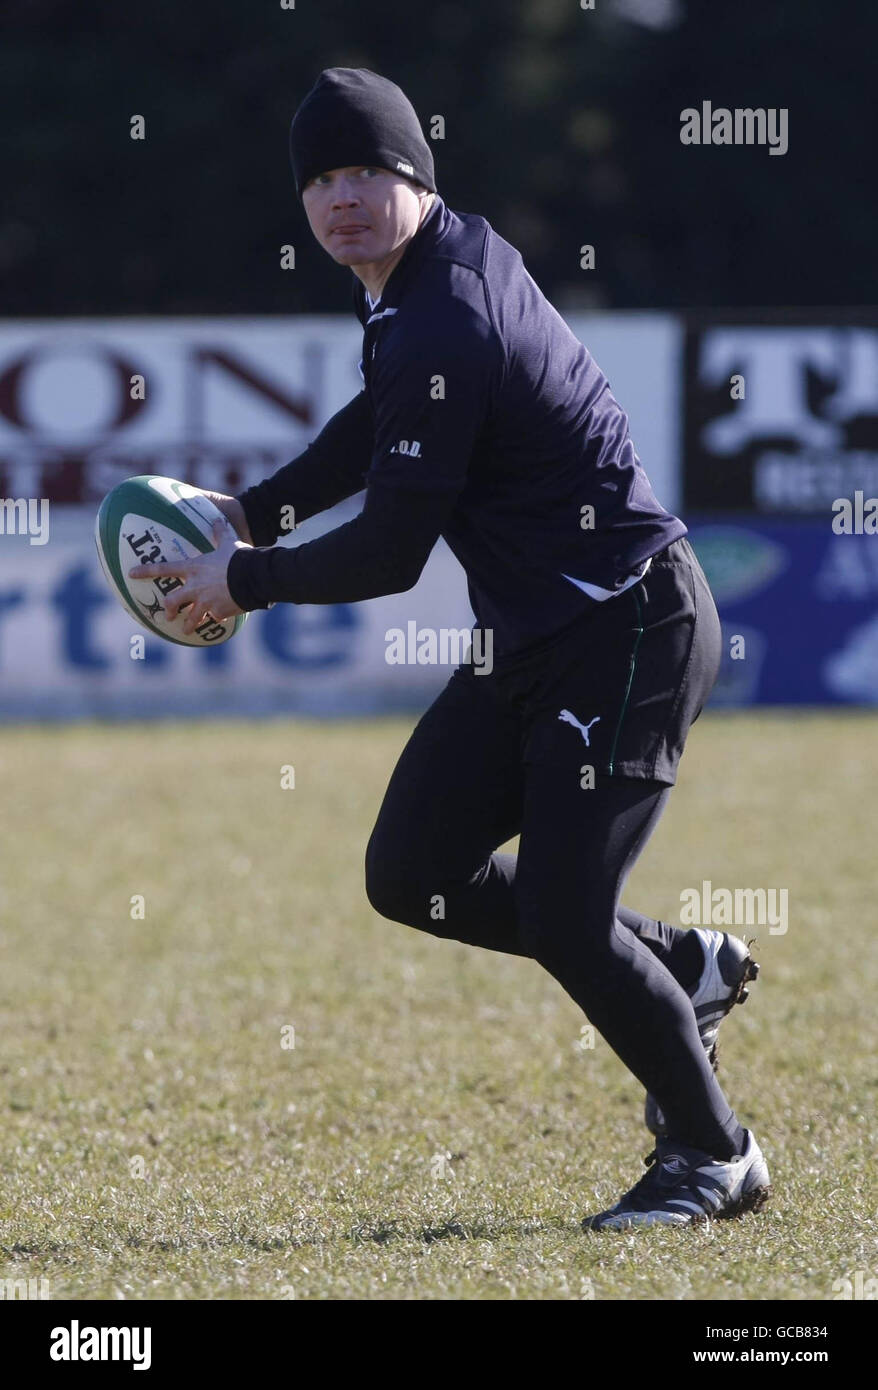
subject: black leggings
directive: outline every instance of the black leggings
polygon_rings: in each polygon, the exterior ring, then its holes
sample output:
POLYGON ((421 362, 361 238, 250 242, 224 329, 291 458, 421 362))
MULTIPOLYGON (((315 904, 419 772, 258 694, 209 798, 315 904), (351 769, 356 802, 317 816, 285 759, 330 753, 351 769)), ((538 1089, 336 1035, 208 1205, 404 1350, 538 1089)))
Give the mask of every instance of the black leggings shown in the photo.
POLYGON ((554 759, 520 759, 521 721, 489 691, 490 679, 458 672, 417 724, 394 770, 366 853, 366 891, 373 908, 385 917, 441 937, 535 959, 555 977, 637 1079, 658 1100, 673 1138, 725 1160, 740 1151, 744 1134, 716 1080, 699 1037, 692 1003, 679 981, 692 979, 692 940, 687 932, 645 917, 618 904, 623 883, 664 809, 671 787, 659 781, 601 775, 587 792, 554 759), (496 848, 520 832, 519 854, 497 853, 496 848))

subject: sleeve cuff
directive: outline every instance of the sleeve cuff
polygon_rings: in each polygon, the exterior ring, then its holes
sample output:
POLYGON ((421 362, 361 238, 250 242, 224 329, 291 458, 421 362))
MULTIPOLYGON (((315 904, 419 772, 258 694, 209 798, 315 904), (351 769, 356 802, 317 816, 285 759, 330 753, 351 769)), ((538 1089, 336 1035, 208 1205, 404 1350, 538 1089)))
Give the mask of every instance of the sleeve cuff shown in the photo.
POLYGON ((278 533, 267 514, 267 509, 259 503, 258 484, 254 487, 246 490, 235 497, 243 509, 254 547, 273 546, 277 540, 278 533))
POLYGON ((226 584, 233 602, 241 609, 246 612, 273 607, 275 601, 266 597, 260 582, 265 569, 265 556, 271 553, 271 548, 255 548, 237 549, 232 556, 227 569, 226 584))

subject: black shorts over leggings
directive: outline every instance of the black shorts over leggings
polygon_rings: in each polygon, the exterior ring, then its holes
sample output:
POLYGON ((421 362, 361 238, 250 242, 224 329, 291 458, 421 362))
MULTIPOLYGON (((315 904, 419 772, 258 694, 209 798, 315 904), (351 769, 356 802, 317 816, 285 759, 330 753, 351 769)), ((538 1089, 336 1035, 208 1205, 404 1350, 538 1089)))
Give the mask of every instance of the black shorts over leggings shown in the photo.
POLYGON ((703 571, 688 541, 683 537, 654 558, 644 580, 612 599, 595 603, 571 625, 512 661, 498 662, 492 675, 476 673, 472 667, 460 667, 451 680, 476 683, 504 709, 519 716, 522 760, 554 763, 561 769, 574 767, 578 758, 608 776, 641 778, 673 785, 689 728, 698 716, 716 680, 720 664, 721 632, 715 604, 703 571), (586 734, 559 713, 565 709, 587 730, 586 734))

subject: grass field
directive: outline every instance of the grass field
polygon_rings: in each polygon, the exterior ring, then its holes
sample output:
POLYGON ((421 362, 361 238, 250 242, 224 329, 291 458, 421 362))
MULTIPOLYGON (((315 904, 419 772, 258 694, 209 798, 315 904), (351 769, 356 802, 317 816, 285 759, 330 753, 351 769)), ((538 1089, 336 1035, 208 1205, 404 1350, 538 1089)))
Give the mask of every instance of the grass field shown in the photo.
POLYGON ((362 855, 385 785, 413 721, 5 728, 0 732, 2 881, 0 888, 0 1092, 3 1182, 0 1191, 0 1279, 47 1278, 52 1298, 832 1299, 834 1280, 876 1275, 875 1104, 876 720, 873 716, 705 716, 692 732, 677 789, 623 896, 630 905, 676 922, 684 886, 787 886, 790 930, 781 936, 758 930, 763 973, 750 1001, 724 1024, 722 1079, 744 1123, 753 1125, 773 1172, 774 1200, 757 1215, 700 1229, 583 1235, 579 1222, 636 1180, 649 1145, 639 1087, 600 1039, 593 1051, 580 1048, 580 1010, 535 963, 437 940, 378 917, 364 897, 362 855), (295 789, 281 789, 281 766, 295 766, 295 789))

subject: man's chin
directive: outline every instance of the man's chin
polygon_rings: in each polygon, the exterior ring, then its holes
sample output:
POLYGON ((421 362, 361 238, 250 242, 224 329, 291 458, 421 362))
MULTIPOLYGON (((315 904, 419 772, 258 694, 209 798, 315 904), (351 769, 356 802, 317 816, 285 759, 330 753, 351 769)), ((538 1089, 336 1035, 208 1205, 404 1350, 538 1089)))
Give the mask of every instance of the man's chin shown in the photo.
POLYGON ((361 248, 350 245, 339 245, 331 248, 330 253, 336 262, 352 268, 359 265, 368 263, 362 252, 361 248))

